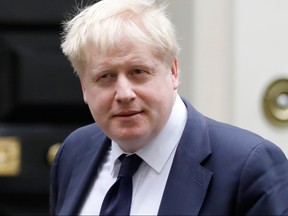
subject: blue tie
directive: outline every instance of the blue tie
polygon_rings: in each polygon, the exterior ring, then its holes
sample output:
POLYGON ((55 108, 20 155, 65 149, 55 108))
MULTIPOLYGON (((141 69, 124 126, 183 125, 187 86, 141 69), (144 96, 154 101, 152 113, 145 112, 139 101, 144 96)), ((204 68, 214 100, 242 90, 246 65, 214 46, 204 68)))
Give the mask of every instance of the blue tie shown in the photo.
POLYGON ((108 191, 103 201, 100 212, 100 215, 104 216, 105 215, 129 215, 131 206, 132 194, 132 177, 137 170, 142 160, 138 155, 134 154, 127 156, 123 153, 119 158, 121 165, 119 173, 116 181, 111 187, 108 191))

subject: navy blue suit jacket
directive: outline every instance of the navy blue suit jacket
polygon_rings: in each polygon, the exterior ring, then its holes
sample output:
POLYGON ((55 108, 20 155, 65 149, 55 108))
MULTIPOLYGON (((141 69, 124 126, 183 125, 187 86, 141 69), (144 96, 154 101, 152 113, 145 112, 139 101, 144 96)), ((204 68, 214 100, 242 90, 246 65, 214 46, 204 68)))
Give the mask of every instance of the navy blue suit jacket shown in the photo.
MULTIPOLYGON (((267 215, 288 215, 288 162, 282 151, 275 145, 257 135, 241 129, 209 119, 196 111, 188 102, 184 101, 188 111, 188 119, 182 137, 178 146, 165 189, 159 210, 159 215, 267 215)), ((94 182, 96 173, 101 161, 111 142, 95 123, 79 129, 72 133, 65 141, 58 152, 51 169, 51 191, 50 198, 52 215, 73 215, 78 214, 91 186, 94 182)))

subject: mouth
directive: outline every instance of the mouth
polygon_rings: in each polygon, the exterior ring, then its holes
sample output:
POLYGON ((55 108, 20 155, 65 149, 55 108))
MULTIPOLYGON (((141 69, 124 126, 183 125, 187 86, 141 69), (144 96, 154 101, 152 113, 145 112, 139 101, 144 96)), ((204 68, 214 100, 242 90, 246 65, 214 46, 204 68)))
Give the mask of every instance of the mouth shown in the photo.
POLYGON ((123 118, 132 117, 137 115, 143 112, 141 111, 136 111, 133 110, 129 111, 122 111, 117 113, 112 116, 114 117, 123 118))

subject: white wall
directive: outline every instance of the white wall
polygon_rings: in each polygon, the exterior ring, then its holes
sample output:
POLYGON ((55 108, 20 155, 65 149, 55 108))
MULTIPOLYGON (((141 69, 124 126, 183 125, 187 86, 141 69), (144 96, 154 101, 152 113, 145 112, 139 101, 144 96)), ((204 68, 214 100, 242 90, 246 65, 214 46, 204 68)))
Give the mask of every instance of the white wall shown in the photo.
POLYGON ((233 118, 233 122, 240 126, 256 132, 261 135, 275 142, 288 154, 288 126, 277 126, 269 122, 263 112, 262 102, 264 93, 270 83, 279 78, 284 78, 288 79, 288 0, 236 0, 234 6, 234 77, 233 118))
POLYGON ((169 11, 178 32, 182 49, 180 56, 181 82, 180 91, 181 95, 192 101, 195 107, 203 113, 216 119, 227 122, 231 121, 232 116, 231 103, 231 82, 232 78, 231 74, 232 66, 232 23, 231 14, 232 0, 167 0, 169 3, 169 11))
POLYGON ((239 126, 255 132, 276 143, 288 154, 288 126, 279 127, 272 124, 267 120, 262 111, 262 99, 265 88, 273 81, 279 77, 288 78, 288 0, 176 0, 168 0, 170 4, 169 12, 178 30, 183 50, 180 56, 180 67, 182 71, 182 85, 179 92, 186 97, 203 113, 212 118, 239 126))
POLYGON ((175 25, 178 34, 179 40, 180 45, 182 49, 180 53, 179 59, 180 73, 180 89, 181 95, 185 97, 190 100, 193 98, 193 91, 191 87, 191 82, 194 78, 192 73, 193 61, 193 46, 194 48, 193 41, 193 15, 192 11, 193 5, 193 1, 189 0, 166 0, 169 4, 169 16, 172 20, 175 25))

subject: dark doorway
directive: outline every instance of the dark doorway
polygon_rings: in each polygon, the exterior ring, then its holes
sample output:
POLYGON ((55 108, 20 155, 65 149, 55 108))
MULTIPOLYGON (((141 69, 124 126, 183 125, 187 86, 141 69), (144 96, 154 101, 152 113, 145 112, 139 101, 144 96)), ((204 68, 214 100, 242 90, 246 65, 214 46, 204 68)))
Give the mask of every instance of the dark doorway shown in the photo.
POLYGON ((60 41, 61 23, 75 10, 77 3, 80 7, 92 3, 92 1, 74 0, 11 0, 0 2, 0 215, 49 215, 49 181, 50 163, 47 158, 49 150, 55 144, 61 144, 67 135, 77 127, 93 122, 92 118, 87 107, 83 102, 80 84, 70 65, 60 50, 60 41))

